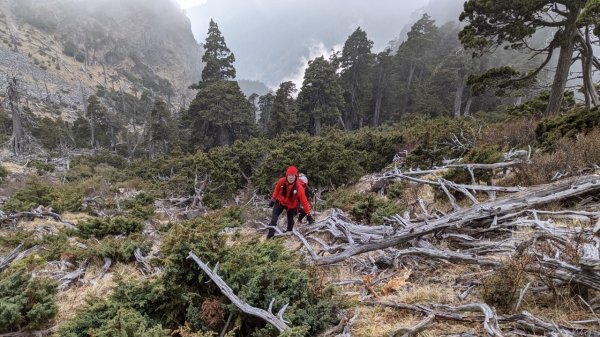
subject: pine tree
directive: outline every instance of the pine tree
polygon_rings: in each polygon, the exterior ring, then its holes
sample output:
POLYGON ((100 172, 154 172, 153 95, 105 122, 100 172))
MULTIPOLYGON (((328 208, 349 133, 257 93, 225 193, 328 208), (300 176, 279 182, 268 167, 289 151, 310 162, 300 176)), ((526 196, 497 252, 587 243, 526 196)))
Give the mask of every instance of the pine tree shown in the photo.
POLYGON ((106 107, 102 105, 97 96, 93 95, 88 97, 87 116, 90 126, 90 144, 93 149, 95 149, 108 144, 110 135, 109 133, 110 129, 109 120, 106 107))
POLYGON ((467 24, 460 33, 460 40, 465 47, 477 49, 479 56, 495 47, 502 46, 514 49, 525 49, 530 48, 528 43, 535 33, 543 29, 553 29, 557 31, 551 39, 539 52, 546 52, 547 58, 534 69, 526 74, 521 74, 513 69, 505 68, 500 71, 494 69, 487 74, 497 76, 497 85, 503 87, 512 86, 516 88, 535 79, 536 75, 551 61, 554 51, 559 50, 557 65, 546 113, 555 115, 559 112, 577 40, 579 36, 578 23, 581 18, 585 5, 590 1, 580 0, 550 1, 546 0, 517 0, 495 1, 467 0, 464 5, 464 10, 460 16, 460 21, 466 21, 467 24))
POLYGON ((321 124, 333 124, 337 123, 341 115, 341 110, 344 105, 341 86, 339 85, 335 67, 321 56, 309 62, 309 66, 305 72, 303 84, 300 92, 298 98, 300 109, 299 122, 306 120, 310 122, 309 128, 314 135, 321 135, 321 124))
POLYGON ((237 82, 233 81, 216 81, 202 86, 189 108, 184 122, 190 127, 190 149, 196 149, 201 148, 206 149, 217 146, 229 145, 238 139, 244 139, 255 134, 255 127, 253 121, 252 107, 243 94, 237 82))
POLYGON ((273 137, 295 129, 296 124, 297 106, 292 94, 296 92, 295 83, 288 81, 280 84, 273 101, 273 105, 270 112, 266 130, 267 136, 273 137))
POLYGON ((374 59, 374 54, 371 53, 373 42, 367 38, 366 32, 362 30, 359 26, 348 38, 345 43, 339 60, 341 69, 341 81, 345 91, 345 96, 346 106, 344 110, 343 117, 344 124, 347 129, 354 129, 363 127, 365 119, 369 118, 370 105, 372 92, 371 72, 374 59))
POLYGON ((149 125, 147 129, 146 142, 148 154, 152 156, 158 153, 168 153, 171 143, 172 137, 171 137, 174 132, 174 126, 171 114, 165 102, 161 99, 157 98, 154 103, 150 112, 149 125))
POLYGON ((411 28, 407 35, 407 40, 401 44, 394 58, 394 66, 393 73, 394 81, 397 86, 396 112, 394 114, 394 119, 398 119, 405 115, 410 110, 416 111, 412 105, 419 94, 423 94, 423 85, 433 69, 439 57, 434 51, 440 40, 438 29, 435 25, 435 22, 426 12, 411 28))
POLYGON ((236 76, 236 71, 233 65, 235 58, 233 54, 226 45, 224 37, 222 36, 217 24, 211 19, 204 47, 205 51, 201 61, 205 63, 202 73, 202 81, 205 82, 234 79, 236 76))
POLYGON ((237 82, 229 80, 235 78, 234 57, 228 48, 215 22, 211 20, 205 46, 205 53, 202 60, 207 63, 202 74, 202 81, 195 88, 199 90, 195 98, 191 103, 185 115, 182 119, 186 129, 182 134, 189 135, 189 149, 194 150, 200 148, 206 149, 216 146, 227 145, 238 139, 243 139, 255 134, 256 130, 253 118, 252 106, 241 91, 237 82))
POLYGON ((253 116, 253 120, 256 124, 257 122, 257 115, 259 108, 257 104, 258 103, 257 100, 259 99, 259 95, 255 93, 252 93, 248 98, 248 100, 252 107, 253 116))
POLYGON ((390 49, 386 49, 386 50, 376 55, 376 64, 374 68, 373 79, 373 104, 374 108, 371 122, 373 126, 377 126, 390 117, 385 115, 386 108, 386 104, 385 100, 392 96, 392 93, 390 89, 391 85, 391 77, 390 75, 393 64, 393 57, 390 49))
POLYGON ((266 131, 268 122, 275 97, 273 93, 269 92, 259 98, 258 103, 260 114, 259 120, 258 122, 259 126, 262 131, 266 131))

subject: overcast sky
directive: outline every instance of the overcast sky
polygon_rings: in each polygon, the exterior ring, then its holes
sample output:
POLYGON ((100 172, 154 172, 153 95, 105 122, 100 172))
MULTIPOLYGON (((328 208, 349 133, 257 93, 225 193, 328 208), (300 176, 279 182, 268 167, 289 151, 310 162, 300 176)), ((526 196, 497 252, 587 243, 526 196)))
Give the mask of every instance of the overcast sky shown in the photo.
POLYGON ((390 40, 397 38, 405 27, 421 16, 423 8, 443 22, 458 17, 457 9, 462 5, 463 0, 177 0, 190 18, 194 35, 199 42, 204 42, 211 17, 217 22, 229 48, 233 51, 236 57, 235 65, 239 79, 259 80, 274 88, 287 79, 300 84, 307 61, 323 54, 328 55, 332 48, 339 49, 350 34, 359 26, 367 32, 369 38, 374 41, 374 51, 384 50, 390 40))

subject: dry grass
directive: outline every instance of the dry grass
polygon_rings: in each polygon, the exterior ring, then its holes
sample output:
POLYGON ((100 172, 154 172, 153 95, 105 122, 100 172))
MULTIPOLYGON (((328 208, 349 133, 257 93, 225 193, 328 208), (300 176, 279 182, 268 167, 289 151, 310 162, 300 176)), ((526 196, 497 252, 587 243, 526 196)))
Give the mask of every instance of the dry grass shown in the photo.
POLYGON ((402 326, 411 326, 419 322, 419 315, 397 310, 392 308, 376 307, 361 307, 358 311, 358 318, 353 326, 352 333, 353 336, 362 337, 369 337, 388 336, 402 326))
POLYGON ((14 162, 4 161, 3 163, 2 161, 2 165, 9 173, 10 174, 23 174, 29 171, 33 171, 33 169, 29 168, 28 169, 25 165, 21 165, 19 164, 14 162))
POLYGON ((89 214, 85 213, 79 213, 81 212, 75 213, 70 212, 66 212, 62 214, 62 219, 65 221, 70 222, 74 224, 77 224, 85 221, 92 217, 89 214))
POLYGON ((456 295, 451 286, 434 284, 417 284, 419 285, 412 284, 412 286, 405 287, 396 293, 395 297, 395 301, 398 302, 412 304, 436 303, 449 304, 455 304, 456 300, 456 295))
POLYGON ((561 139, 556 145, 554 152, 541 154, 533 157, 530 164, 521 165, 516 171, 513 181, 507 181, 504 183, 510 183, 514 185, 528 186, 542 184, 550 182, 557 172, 566 173, 572 176, 582 173, 592 172, 591 168, 600 162, 600 129, 595 129, 586 134, 580 134, 574 139, 561 139))
POLYGON ((486 145, 499 145, 511 148, 532 144, 536 142, 535 130, 540 121, 532 119, 519 118, 511 121, 506 121, 501 123, 497 123, 483 130, 483 134, 477 142, 477 146, 486 145))
POLYGON ((134 266, 120 263, 117 263, 112 266, 107 274, 100 280, 92 280, 99 272, 101 266, 90 266, 86 272, 82 285, 76 286, 58 294, 56 300, 59 309, 55 321, 59 326, 75 317, 76 313, 87 306, 89 301, 96 298, 106 298, 111 295, 119 281, 126 282, 132 282, 141 278, 134 266))

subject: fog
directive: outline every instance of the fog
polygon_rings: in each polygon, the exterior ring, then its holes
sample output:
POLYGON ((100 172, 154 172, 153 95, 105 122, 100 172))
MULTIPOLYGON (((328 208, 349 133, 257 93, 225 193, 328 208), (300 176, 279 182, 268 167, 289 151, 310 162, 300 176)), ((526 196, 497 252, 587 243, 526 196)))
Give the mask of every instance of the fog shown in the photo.
POLYGON ((412 23, 426 11, 436 19, 440 25, 449 20, 457 20, 463 0, 325 0, 178 0, 191 20, 193 33, 198 41, 202 43, 205 39, 210 19, 214 19, 218 24, 228 46, 235 53, 238 78, 262 81, 271 87, 276 87, 281 81, 292 80, 298 84, 308 60, 323 54, 328 55, 332 49, 341 49, 346 38, 359 26, 367 32, 369 38, 374 41, 374 51, 380 51, 387 47, 392 40, 402 39, 412 23))

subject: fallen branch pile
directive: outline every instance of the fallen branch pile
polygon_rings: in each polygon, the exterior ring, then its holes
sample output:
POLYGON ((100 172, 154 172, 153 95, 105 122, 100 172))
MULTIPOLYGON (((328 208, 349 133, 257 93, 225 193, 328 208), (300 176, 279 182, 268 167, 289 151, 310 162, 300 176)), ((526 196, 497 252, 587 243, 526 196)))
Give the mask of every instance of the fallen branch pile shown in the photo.
MULTIPOLYGON (((417 178, 415 173, 407 174, 394 170, 376 178, 380 180, 404 180, 411 184, 432 185, 445 195, 453 210, 446 214, 439 211, 429 213, 420 200, 422 213, 413 217, 397 215, 387 218, 384 225, 370 226, 353 223, 341 210, 332 210, 328 217, 312 225, 294 231, 294 235, 301 241, 308 255, 317 266, 337 264, 350 259, 362 274, 385 275, 385 268, 398 268, 411 265, 445 263, 476 265, 493 272, 509 259, 520 259, 525 262, 524 271, 531 274, 542 275, 556 287, 567 286, 600 291, 600 212, 569 209, 568 205, 578 198, 595 199, 600 188, 600 176, 595 174, 571 178, 533 187, 508 187, 477 185, 474 179, 472 184, 466 185, 455 183, 436 176, 432 170, 427 171, 428 177, 417 178), (543 208, 548 204, 554 204, 552 212, 543 208), (555 211, 557 205, 563 205, 563 209, 555 211)), ((547 322, 525 311, 509 316, 498 317, 493 309, 485 304, 471 304, 454 307, 438 305, 431 307, 400 304, 392 304, 397 308, 418 311, 427 317, 414 327, 400 329, 393 336, 413 335, 427 328, 434 319, 473 320, 472 316, 464 316, 460 311, 476 311, 484 314, 476 320, 483 322, 486 333, 491 336, 504 336, 499 324, 509 325, 511 334, 539 333, 566 336, 589 333, 595 335, 589 330, 547 322)), ((465 293, 458 296, 463 300, 478 283, 475 281, 465 286, 465 293)), ((512 163, 476 168, 489 169, 502 168, 512 163)), ((516 309, 518 309, 527 289, 523 289, 516 309)), ((351 280, 344 284, 360 284, 361 280, 351 280)))

